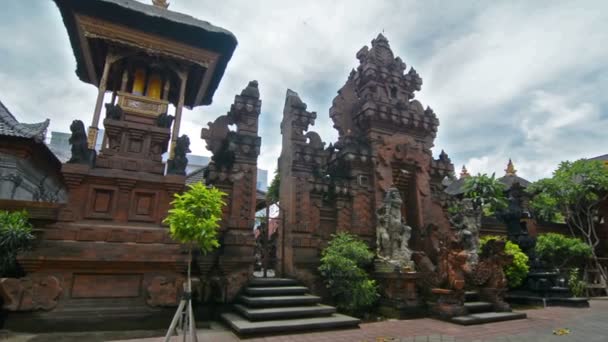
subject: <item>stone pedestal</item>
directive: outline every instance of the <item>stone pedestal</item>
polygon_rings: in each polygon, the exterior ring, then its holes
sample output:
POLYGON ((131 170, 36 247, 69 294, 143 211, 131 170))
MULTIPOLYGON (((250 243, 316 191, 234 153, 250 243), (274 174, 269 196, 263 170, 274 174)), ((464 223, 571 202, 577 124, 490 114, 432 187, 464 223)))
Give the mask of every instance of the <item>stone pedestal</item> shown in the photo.
POLYGON ((437 296, 437 300, 429 306, 432 314, 442 319, 448 319, 457 316, 464 315, 468 313, 464 305, 464 300, 465 294, 464 290, 454 290, 439 288, 435 288, 430 291, 437 296))
POLYGON ((401 319, 421 316, 425 314, 424 306, 419 298, 416 287, 416 282, 420 277, 420 273, 414 272, 397 272, 378 272, 374 273, 374 277, 377 281, 381 292, 380 305, 379 309, 382 315, 401 319))

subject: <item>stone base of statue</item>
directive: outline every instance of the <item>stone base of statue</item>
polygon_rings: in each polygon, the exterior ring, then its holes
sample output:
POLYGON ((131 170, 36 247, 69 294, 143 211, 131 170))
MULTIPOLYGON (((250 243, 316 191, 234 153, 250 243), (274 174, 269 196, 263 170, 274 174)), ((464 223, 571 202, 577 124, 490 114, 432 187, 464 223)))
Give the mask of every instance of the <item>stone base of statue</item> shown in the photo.
POLYGON ((375 263, 375 270, 374 277, 378 283, 381 295, 379 302, 379 310, 382 316, 401 319, 408 318, 412 318, 424 316, 426 311, 423 303, 420 299, 417 290, 416 284, 421 275, 420 273, 414 271, 413 262, 406 266, 400 268, 396 265, 378 259, 375 263))
POLYGON ((441 319, 449 319, 456 316, 466 315, 467 311, 464 305, 464 297, 465 293, 464 290, 455 290, 439 288, 435 288, 430 291, 437 296, 436 301, 429 303, 431 314, 441 319))
POLYGON ((505 294, 507 290, 504 288, 483 288, 479 290, 479 296, 482 301, 486 301, 492 303, 494 311, 499 312, 512 312, 510 305, 504 301, 505 294))

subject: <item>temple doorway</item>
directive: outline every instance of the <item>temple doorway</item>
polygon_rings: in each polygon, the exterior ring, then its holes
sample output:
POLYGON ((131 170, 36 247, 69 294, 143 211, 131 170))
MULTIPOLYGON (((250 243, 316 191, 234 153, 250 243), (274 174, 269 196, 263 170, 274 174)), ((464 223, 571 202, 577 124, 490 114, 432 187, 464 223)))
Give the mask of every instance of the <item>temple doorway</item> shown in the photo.
POLYGON ((393 182, 395 187, 399 190, 403 203, 401 207, 402 217, 406 224, 413 228, 411 241, 416 241, 417 236, 416 236, 421 226, 421 219, 419 209, 419 203, 416 179, 416 167, 413 165, 399 163, 392 166, 393 172, 393 182))
POLYGON ((253 277, 271 278, 277 275, 277 245, 277 240, 279 233, 279 208, 277 204, 266 205, 256 212, 256 225, 253 232, 255 240, 254 255, 254 270, 253 277))

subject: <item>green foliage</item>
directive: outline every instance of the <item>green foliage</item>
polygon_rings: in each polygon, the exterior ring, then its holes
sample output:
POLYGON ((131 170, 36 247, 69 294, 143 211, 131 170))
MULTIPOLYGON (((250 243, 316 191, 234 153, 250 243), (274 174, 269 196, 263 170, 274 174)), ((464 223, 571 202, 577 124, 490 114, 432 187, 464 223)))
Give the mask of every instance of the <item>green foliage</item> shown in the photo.
POLYGON ((497 210, 507 207, 507 202, 504 193, 504 185, 495 179, 495 175, 488 176, 487 174, 479 174, 476 176, 472 176, 465 179, 464 186, 464 197, 472 199, 476 208, 483 208, 485 214, 493 214, 497 210))
POLYGON ((172 208, 164 222, 170 225, 170 233, 173 239, 183 243, 196 243, 204 255, 220 245, 217 240, 217 229, 222 216, 222 208, 225 204, 222 197, 226 194, 213 187, 207 187, 200 182, 188 186, 190 189, 182 194, 175 194, 174 200, 171 202, 172 208))
POLYGON ((267 190, 266 199, 268 203, 277 203, 279 200, 280 195, 279 191, 280 187, 280 176, 277 168, 275 172, 274 178, 272 180, 270 185, 267 190))
MULTIPOLYGON (((528 263, 529 259, 527 255, 523 252, 517 244, 507 240, 505 246, 505 253, 509 255, 513 256, 513 262, 509 265, 505 266, 503 270, 507 278, 508 284, 509 287, 514 288, 519 287, 525 279, 529 271, 529 267, 528 263)), ((488 240, 505 240, 505 237, 493 236, 485 236, 480 239, 480 251, 488 240)))
POLYGON ((608 191, 608 170, 601 161, 578 160, 574 162, 565 161, 561 163, 551 178, 542 179, 528 186, 526 190, 534 196, 530 203, 532 210, 537 217, 549 221, 554 221, 559 213, 564 216, 566 222, 585 228, 587 221, 587 216, 595 214, 599 202, 605 198, 608 191))
POLYGON ((14 212, 0 211, 0 277, 6 276, 15 271, 16 265, 16 257, 18 253, 29 248, 34 240, 32 233, 32 226, 28 220, 28 215, 26 211, 18 211, 14 212))
POLYGON ((572 268, 569 273, 568 280, 568 286, 570 290, 575 297, 583 297, 585 294, 587 283, 580 279, 579 272, 579 268, 572 268))
POLYGON ((540 259, 552 267, 559 268, 563 267, 572 262, 579 261, 584 258, 587 258, 591 256, 591 247, 580 239, 576 238, 568 237, 562 234, 554 233, 546 233, 538 236, 535 248, 535 252, 540 259))
POLYGON ((379 297, 376 282, 370 278, 363 268, 367 266, 372 262, 374 255, 368 248, 366 244, 355 236, 348 233, 339 233, 335 235, 332 235, 332 239, 322 253, 321 264, 319 270, 333 298, 335 299, 338 309, 343 312, 354 315, 359 315, 366 309, 372 306, 379 297))

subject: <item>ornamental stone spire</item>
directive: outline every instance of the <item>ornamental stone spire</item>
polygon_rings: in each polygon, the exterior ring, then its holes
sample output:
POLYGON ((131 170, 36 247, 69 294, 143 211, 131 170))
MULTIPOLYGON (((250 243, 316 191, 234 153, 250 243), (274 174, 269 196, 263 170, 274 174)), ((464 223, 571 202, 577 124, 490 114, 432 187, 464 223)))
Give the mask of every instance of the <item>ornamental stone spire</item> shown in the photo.
POLYGON ((461 179, 466 177, 470 177, 470 175, 467 170, 465 165, 463 165, 461 170, 460 177, 461 179))
POLYGON ((153 5, 157 7, 164 8, 162 9, 167 9, 169 5, 169 3, 165 0, 152 0, 153 5))
POLYGON ((505 175, 508 176, 515 176, 517 170, 515 169, 511 159, 510 158, 506 169, 505 170, 505 175))

